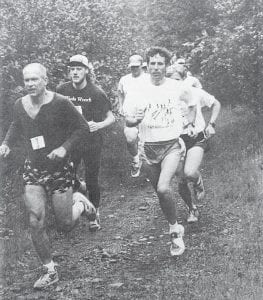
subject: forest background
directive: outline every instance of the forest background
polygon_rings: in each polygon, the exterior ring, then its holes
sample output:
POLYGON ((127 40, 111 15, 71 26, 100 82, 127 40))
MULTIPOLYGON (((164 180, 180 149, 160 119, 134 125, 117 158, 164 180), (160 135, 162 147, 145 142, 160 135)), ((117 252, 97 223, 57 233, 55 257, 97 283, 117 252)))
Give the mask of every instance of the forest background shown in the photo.
POLYGON ((0 106, 1 138, 5 132, 12 118, 12 109, 14 101, 23 93, 23 83, 20 70, 29 62, 42 62, 49 70, 49 88, 54 89, 57 84, 67 80, 67 63, 70 56, 79 53, 85 54, 93 65, 98 83, 104 88, 117 112, 116 86, 121 76, 127 72, 127 62, 130 55, 136 53, 143 55, 148 47, 154 45, 164 46, 178 56, 187 58, 191 71, 201 79, 205 89, 217 97, 222 103, 241 104, 248 104, 258 113, 262 107, 261 97, 263 90, 263 4, 262 0, 172 0, 133 0, 99 0, 79 1, 67 0, 0 0, 0 63, 1 67, 0 88, 1 95, 0 106))

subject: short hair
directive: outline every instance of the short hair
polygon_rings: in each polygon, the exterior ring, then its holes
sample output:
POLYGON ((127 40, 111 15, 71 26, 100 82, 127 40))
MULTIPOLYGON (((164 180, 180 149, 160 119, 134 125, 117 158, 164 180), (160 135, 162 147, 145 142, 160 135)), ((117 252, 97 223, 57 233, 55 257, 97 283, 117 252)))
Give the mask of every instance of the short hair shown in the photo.
POLYGON ((146 60, 148 65, 150 58, 158 54, 163 57, 165 58, 165 63, 167 66, 170 62, 172 54, 165 48, 163 47, 159 47, 155 46, 148 49, 146 53, 146 60))
POLYGON ((47 70, 42 64, 38 63, 31 63, 27 65, 23 68, 23 75, 27 69, 34 68, 38 69, 41 77, 46 78, 47 76, 47 70))

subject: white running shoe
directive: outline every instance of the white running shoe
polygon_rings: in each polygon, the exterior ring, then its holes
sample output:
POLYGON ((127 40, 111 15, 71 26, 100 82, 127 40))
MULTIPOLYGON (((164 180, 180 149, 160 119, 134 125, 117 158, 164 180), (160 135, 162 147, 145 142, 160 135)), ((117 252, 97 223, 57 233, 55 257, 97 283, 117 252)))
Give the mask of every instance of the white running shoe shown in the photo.
POLYGON ((131 176, 134 177, 139 177, 140 173, 141 166, 142 164, 141 160, 137 161, 133 161, 131 165, 131 176))
POLYGON ((187 219, 187 222, 190 223, 198 222, 199 212, 196 206, 194 205, 193 204, 193 209, 191 210, 189 210, 189 215, 187 219))
POLYGON ((74 194, 73 192, 73 202, 82 202, 84 205, 84 210, 83 214, 86 216, 89 221, 94 221, 96 218, 96 209, 92 203, 85 197, 87 196, 85 196, 79 192, 75 192, 74 194))
POLYGON ((35 282, 34 287, 36 289, 43 289, 57 282, 58 282, 59 279, 57 270, 55 268, 55 271, 49 272, 47 268, 44 267, 44 274, 35 282))
POLYGON ((182 255, 185 250, 185 247, 183 239, 184 233, 184 228, 182 225, 178 224, 175 231, 171 233, 170 232, 171 243, 170 252, 171 256, 177 256, 182 255))
POLYGON ((99 209, 97 209, 96 214, 96 219, 94 221, 90 221, 89 224, 89 229, 92 233, 93 232, 100 230, 101 228, 100 222, 99 209))

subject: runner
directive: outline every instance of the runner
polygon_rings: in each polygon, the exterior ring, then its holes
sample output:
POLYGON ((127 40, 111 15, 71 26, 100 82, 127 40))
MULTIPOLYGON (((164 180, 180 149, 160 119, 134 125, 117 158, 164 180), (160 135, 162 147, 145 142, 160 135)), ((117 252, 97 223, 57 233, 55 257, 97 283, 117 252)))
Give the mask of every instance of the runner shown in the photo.
MULTIPOLYGON (((122 115, 127 110, 127 106, 138 101, 138 91, 143 87, 145 83, 149 78, 148 74, 142 71, 143 58, 139 55, 132 55, 129 59, 129 67, 132 72, 124 76, 120 79, 118 87, 118 94, 120 105, 122 115)), ((138 177, 140 174, 141 163, 139 147, 139 136, 138 138, 139 131, 139 127, 129 127, 125 126, 124 130, 124 134, 126 139, 128 152, 132 155, 131 176, 134 177, 138 177)))
POLYGON ((141 91, 141 100, 129 107, 130 115, 126 115, 126 120, 127 126, 134 127, 141 123, 141 133, 145 142, 144 147, 146 158, 146 166, 148 177, 157 193, 162 211, 169 224, 169 230, 172 242, 170 252, 172 256, 181 255, 185 249, 183 238, 184 232, 184 227, 177 223, 176 214, 176 206, 171 185, 172 179, 176 173, 180 162, 184 155, 184 143, 178 138, 183 130, 183 119, 181 113, 181 102, 184 101, 189 109, 189 123, 187 127, 190 135, 194 134, 194 130, 192 123, 195 117, 195 104, 192 102, 187 90, 183 89, 181 83, 175 84, 174 80, 165 77, 166 68, 170 60, 170 54, 165 48, 153 47, 148 50, 146 56, 150 77, 150 81, 145 85, 141 91), (131 113, 133 108, 133 114, 131 113))
MULTIPOLYGON (((195 99, 197 106, 195 124, 194 122, 197 135, 194 137, 190 137, 185 129, 181 137, 185 143, 187 152, 184 163, 184 173, 179 183, 179 192, 181 196, 185 201, 189 209, 189 215, 187 219, 189 223, 198 221, 199 212, 195 204, 196 200, 201 200, 204 196, 205 192, 202 177, 199 169, 203 159, 204 152, 207 147, 207 139, 215 134, 215 123, 219 114, 221 106, 219 101, 215 99, 216 98, 203 90, 203 89, 192 87, 192 93, 195 99), (210 115, 209 122, 206 124, 205 120, 202 113, 202 108, 206 107, 210 109, 210 115), (191 184, 193 183, 194 192, 191 193, 191 184)), ((179 64, 173 66, 173 78, 177 78, 179 80, 184 81, 184 84, 192 86, 192 82, 185 80, 183 67, 179 64)), ((187 111, 183 114, 187 114, 187 111)))
POLYGON ((91 133, 87 139, 80 144, 78 146, 73 152, 73 159, 76 177, 78 167, 82 158, 85 166, 85 177, 86 187, 90 200, 96 208, 97 214, 96 220, 90 221, 89 228, 90 231, 96 231, 101 229, 100 219, 99 214, 100 198, 99 173, 101 161, 102 145, 102 130, 114 123, 115 119, 111 110, 111 105, 105 93, 91 81, 89 76, 90 72, 88 58, 82 55, 75 55, 70 58, 69 64, 71 81, 63 84, 57 87, 57 92, 68 97, 68 99, 72 101, 76 108, 84 117, 88 122, 91 133))
POLYGON ((189 71, 187 66, 186 61, 184 58, 178 58, 173 64, 167 68, 167 76, 171 78, 171 79, 180 80, 183 78, 184 82, 191 86, 199 88, 202 88, 202 85, 198 78, 193 76, 191 72, 189 71), (178 78, 178 74, 179 72, 180 76, 178 78))
POLYGON ((24 196, 25 204, 29 214, 29 220, 32 240, 36 251, 44 266, 45 273, 35 282, 34 288, 44 288, 58 281, 58 273, 51 255, 50 243, 45 228, 45 205, 50 196, 51 198, 58 229, 62 231, 68 231, 72 229, 83 212, 89 220, 96 218, 94 207, 87 198, 78 192, 73 194, 72 188, 73 170, 69 158, 70 151, 82 138, 88 135, 89 128, 85 121, 78 113, 72 104, 64 97, 46 89, 47 81, 46 68, 42 65, 35 62, 26 66, 23 70, 23 76, 27 95, 17 100, 14 107, 14 119, 0 148, 0 155, 5 157, 11 152, 10 148, 19 136, 25 138, 27 149, 27 154, 24 166, 23 178, 24 184, 24 196))

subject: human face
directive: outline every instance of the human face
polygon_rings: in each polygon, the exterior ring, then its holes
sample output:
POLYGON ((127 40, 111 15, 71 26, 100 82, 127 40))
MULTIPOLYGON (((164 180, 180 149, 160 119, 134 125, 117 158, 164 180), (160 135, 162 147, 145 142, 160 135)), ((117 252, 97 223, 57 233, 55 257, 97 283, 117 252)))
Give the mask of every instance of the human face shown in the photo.
POLYGON ((87 68, 80 66, 71 66, 70 69, 70 76, 73 83, 77 85, 80 85, 86 80, 87 68))
POLYGON ((44 93, 46 89, 47 82, 47 78, 46 77, 37 66, 33 66, 26 68, 23 73, 24 82, 25 88, 28 94, 32 97, 38 97, 44 93))
POLYGON ((137 77, 140 76, 141 72, 141 66, 132 66, 130 67, 131 71, 133 77, 137 77))
POLYGON ((161 56, 158 54, 157 54, 152 57, 149 58, 148 71, 151 77, 152 83, 156 85, 160 85, 163 81, 165 76, 166 70, 165 57, 161 56))

